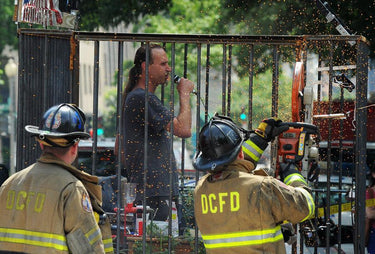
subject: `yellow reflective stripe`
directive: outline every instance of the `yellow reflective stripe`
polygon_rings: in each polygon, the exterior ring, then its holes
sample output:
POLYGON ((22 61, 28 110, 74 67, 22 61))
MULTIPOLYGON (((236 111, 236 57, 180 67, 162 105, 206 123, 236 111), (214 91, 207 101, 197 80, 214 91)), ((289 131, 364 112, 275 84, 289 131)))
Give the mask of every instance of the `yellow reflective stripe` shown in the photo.
POLYGON ((309 212, 309 214, 301 221, 304 221, 308 219, 313 217, 315 212, 315 204, 312 196, 306 189, 299 187, 297 187, 295 188, 302 192, 305 197, 308 204, 309 212))
POLYGON ((289 185, 293 182, 298 181, 304 183, 306 186, 307 184, 307 183, 303 176, 298 173, 294 173, 289 175, 284 179, 284 183, 288 185, 289 185))
POLYGON ((112 252, 114 251, 113 249, 113 245, 112 238, 108 238, 110 239, 103 239, 104 248, 106 253, 108 252, 112 252))
MULTIPOLYGON (((354 200, 350 203, 342 203, 341 206, 341 212, 353 211, 352 210, 352 209, 355 204, 354 200)), ((335 205, 331 205, 330 208, 330 215, 335 214, 339 212, 339 205, 337 204, 335 205)), ((366 207, 370 207, 375 206, 375 199, 367 199, 366 202, 366 207)), ((327 209, 327 207, 321 207, 319 208, 318 209, 318 213, 317 217, 323 217, 324 215, 325 209, 327 209)))
POLYGON ((56 249, 57 250, 67 251, 68 249, 65 236, 56 234, 46 233, 39 232, 26 230, 16 229, 4 228, 0 228, 0 241, 13 243, 17 243, 30 245, 56 249))
POLYGON ((85 235, 88 239, 91 245, 92 245, 97 241, 100 239, 101 239, 101 234, 100 230, 98 226, 95 227, 85 234, 85 235))
POLYGON ((375 199, 366 199, 366 207, 368 207, 375 206, 375 199))
POLYGON ((243 152, 250 157, 256 162, 259 160, 264 151, 258 147, 255 143, 250 140, 247 140, 247 141, 243 143, 242 148, 243 152))
POLYGON ((202 235, 206 248, 210 249, 217 248, 223 248, 237 246, 244 246, 264 244, 271 243, 283 240, 283 237, 280 226, 276 226, 275 228, 271 229, 262 230, 230 233, 225 234, 209 235, 202 235))

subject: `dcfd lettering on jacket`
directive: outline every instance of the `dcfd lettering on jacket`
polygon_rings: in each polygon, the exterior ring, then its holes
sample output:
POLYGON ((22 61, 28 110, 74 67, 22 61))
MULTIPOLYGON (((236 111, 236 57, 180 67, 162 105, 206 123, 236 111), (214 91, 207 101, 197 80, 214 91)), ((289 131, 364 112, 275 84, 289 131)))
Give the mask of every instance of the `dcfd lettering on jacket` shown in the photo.
POLYGON ((13 209, 18 210, 22 210, 30 208, 39 213, 42 211, 46 195, 45 193, 41 193, 37 192, 37 193, 31 191, 27 192, 22 190, 18 191, 13 190, 9 190, 7 196, 6 209, 12 210, 13 209))
POLYGON ((232 192, 224 192, 205 194, 201 194, 202 215, 203 214, 213 213, 211 214, 219 213, 223 213, 224 211, 237 212, 240 208, 240 196, 239 192, 234 191, 232 192))

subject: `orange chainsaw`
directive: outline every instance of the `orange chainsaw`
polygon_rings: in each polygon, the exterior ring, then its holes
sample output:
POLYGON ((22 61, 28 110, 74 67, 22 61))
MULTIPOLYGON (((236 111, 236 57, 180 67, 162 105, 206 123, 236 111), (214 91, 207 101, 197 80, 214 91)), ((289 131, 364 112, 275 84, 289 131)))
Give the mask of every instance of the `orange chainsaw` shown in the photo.
POLYGON ((318 164, 319 154, 316 140, 319 136, 319 130, 317 126, 308 123, 294 122, 285 122, 281 124, 289 125, 289 129, 278 136, 278 140, 277 159, 275 176, 279 178, 280 167, 280 163, 288 164, 289 163, 293 163, 309 181, 313 181, 317 180, 320 169, 318 164))

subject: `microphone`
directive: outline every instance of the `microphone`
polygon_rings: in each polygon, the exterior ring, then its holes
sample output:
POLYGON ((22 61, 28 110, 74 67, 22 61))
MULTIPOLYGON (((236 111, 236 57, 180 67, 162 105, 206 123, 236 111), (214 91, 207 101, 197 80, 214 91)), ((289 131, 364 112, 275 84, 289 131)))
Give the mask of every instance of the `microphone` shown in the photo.
MULTIPOLYGON (((174 82, 174 83, 178 84, 180 82, 181 78, 180 76, 176 75, 174 75, 174 80, 173 78, 174 82)), ((197 95, 197 93, 195 89, 192 89, 194 90, 190 93, 197 95)))

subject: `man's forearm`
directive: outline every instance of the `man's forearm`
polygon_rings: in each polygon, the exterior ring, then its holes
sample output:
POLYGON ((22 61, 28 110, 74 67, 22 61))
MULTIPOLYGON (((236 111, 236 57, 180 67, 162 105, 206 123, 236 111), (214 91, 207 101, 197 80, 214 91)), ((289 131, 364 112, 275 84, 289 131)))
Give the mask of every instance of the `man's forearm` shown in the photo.
MULTIPOLYGON (((192 118, 191 114, 190 97, 189 95, 184 95, 180 96, 180 107, 179 114, 175 117, 173 121, 174 135, 175 135, 182 138, 187 138, 191 136, 191 132, 192 118)), ((170 123, 168 126, 168 130, 170 131, 170 123)))

